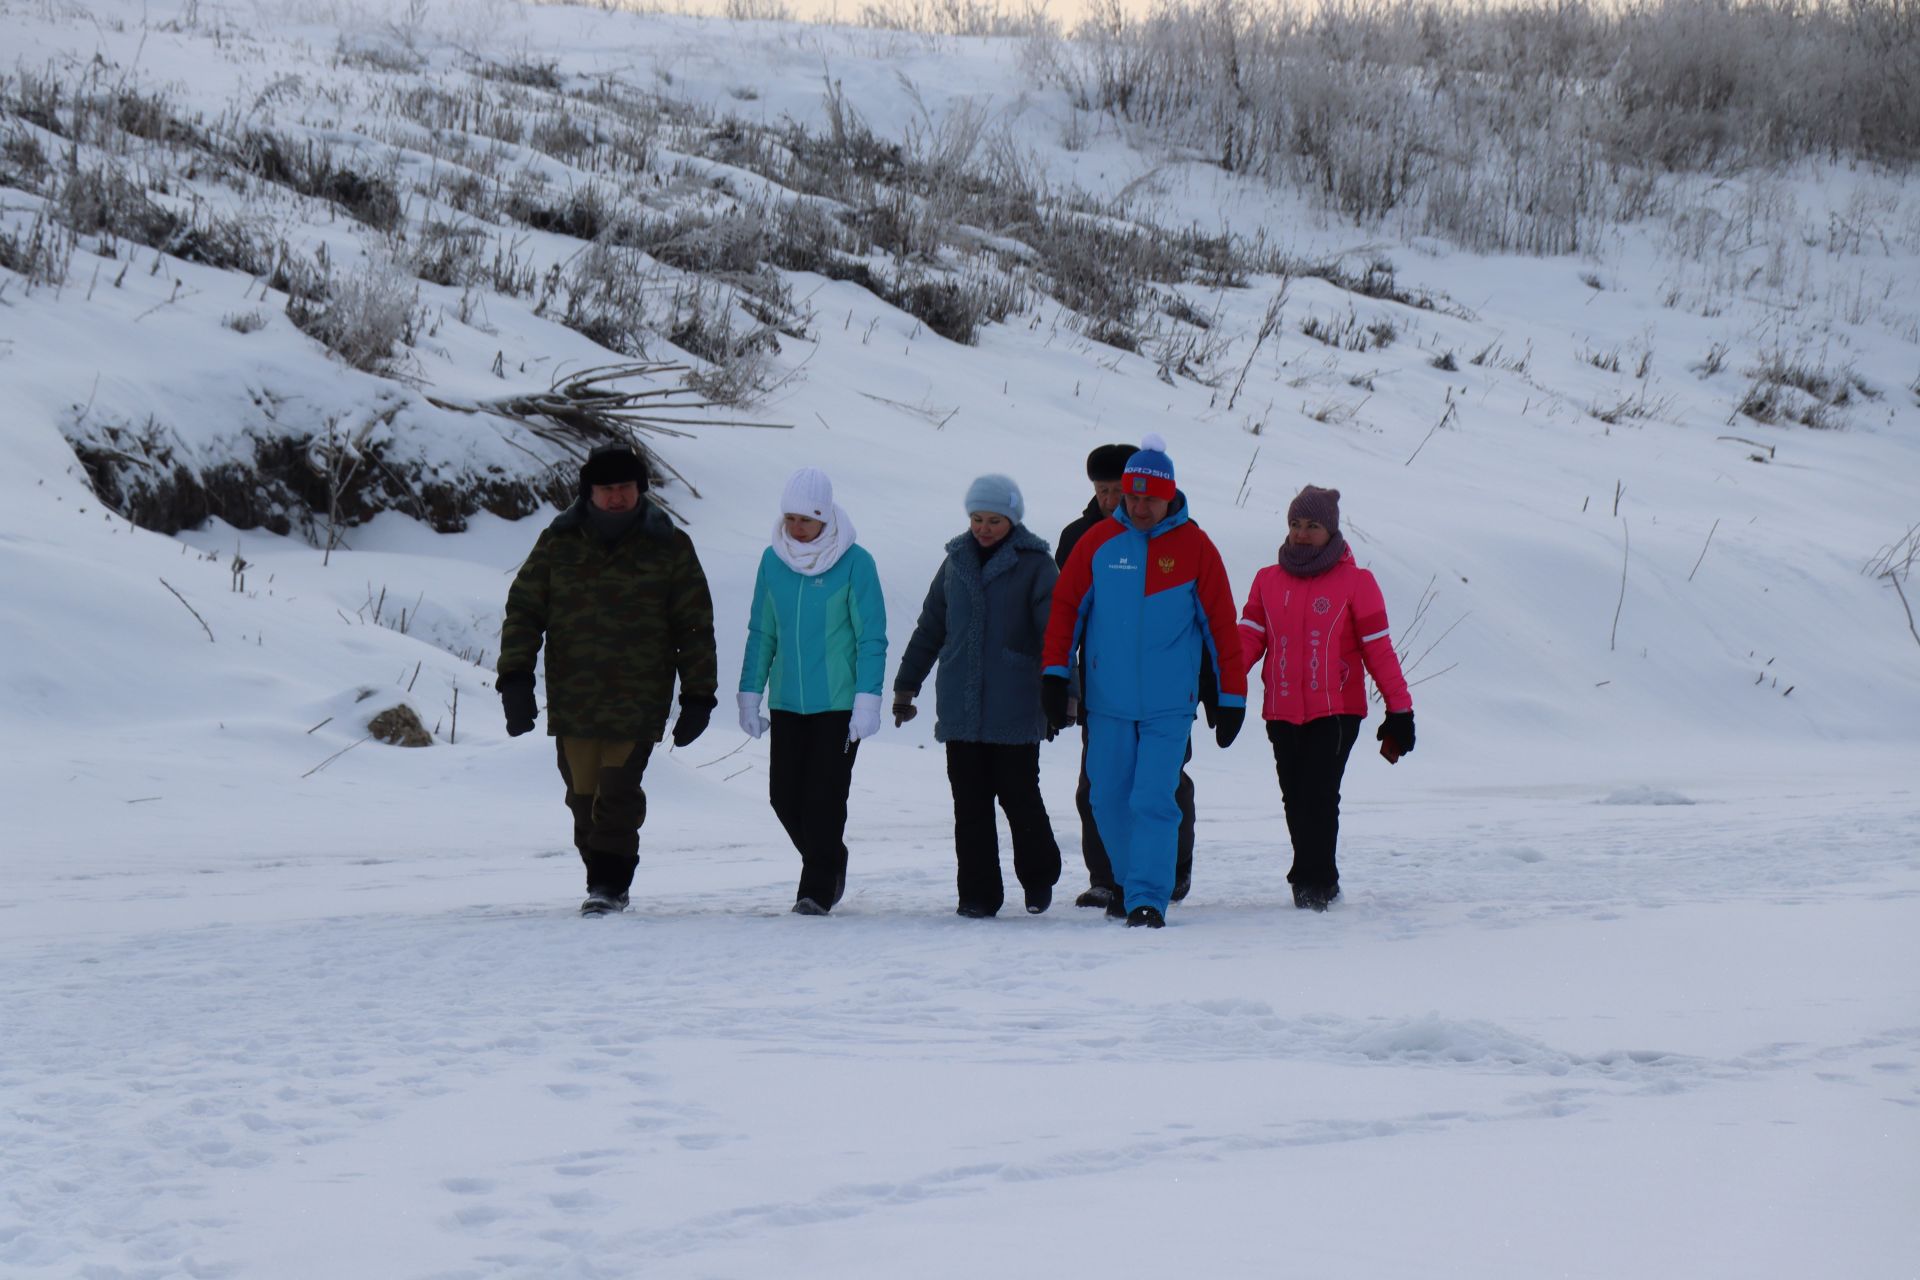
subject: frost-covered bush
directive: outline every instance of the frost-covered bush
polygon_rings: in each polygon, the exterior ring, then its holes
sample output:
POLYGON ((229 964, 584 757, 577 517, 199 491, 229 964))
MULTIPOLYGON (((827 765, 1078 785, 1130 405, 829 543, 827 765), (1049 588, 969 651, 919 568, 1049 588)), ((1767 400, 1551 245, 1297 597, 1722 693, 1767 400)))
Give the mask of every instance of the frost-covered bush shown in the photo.
POLYGON ((289 320, 352 367, 369 373, 388 374, 396 369, 395 347, 412 345, 420 322, 418 290, 405 271, 380 257, 369 257, 351 272, 329 278, 326 299, 316 300, 293 294, 286 307, 289 320))
POLYGON ((1077 106, 1160 127, 1230 169, 1307 187, 1343 215, 1363 219, 1398 218, 1403 230, 1439 235, 1476 249, 1563 253, 1586 247, 1598 226, 1648 213, 1654 176, 1667 172, 1845 154, 1901 165, 1920 160, 1920 8, 1910 0, 1641 0, 1606 7, 1570 0, 1446 3, 1435 0, 1336 0, 1318 5, 1257 5, 1241 0, 1163 0, 1143 15, 1104 0, 1068 41, 1037 36, 1025 65, 1066 89, 1077 106))

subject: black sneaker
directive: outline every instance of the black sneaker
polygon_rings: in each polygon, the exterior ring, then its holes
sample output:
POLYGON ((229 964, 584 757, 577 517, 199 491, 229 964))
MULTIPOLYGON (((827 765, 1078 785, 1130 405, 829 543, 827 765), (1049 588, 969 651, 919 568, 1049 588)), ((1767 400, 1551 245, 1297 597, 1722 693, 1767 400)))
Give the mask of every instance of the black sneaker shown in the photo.
POLYGON ((1037 915, 1045 912, 1051 904, 1052 892, 1051 885, 1025 889, 1025 905, 1027 913, 1037 915))
POLYGON ((811 898, 803 897, 797 900, 791 909, 792 913, 807 916, 827 916, 830 912, 830 908, 821 905, 811 898))
POLYGON ((997 909, 987 907, 983 905, 962 902, 957 907, 956 914, 963 917, 973 919, 981 919, 992 918, 997 915, 997 909))
POLYGON ((1129 928, 1142 927, 1158 929, 1164 927, 1165 923, 1162 913, 1156 909, 1145 905, 1135 908, 1126 916, 1126 923, 1129 928))
POLYGON ((1077 895, 1074 906, 1083 908, 1094 907, 1104 908, 1109 906, 1116 897, 1116 891, 1112 886, 1095 885, 1077 895))
POLYGON ((1188 896, 1191 886, 1191 880, 1190 876, 1176 880, 1170 896, 1171 902, 1181 902, 1188 896))
POLYGON ((627 892, 616 893, 609 890, 589 888, 587 897, 580 906, 579 913, 583 916, 599 916, 607 914, 624 912, 627 908, 629 900, 627 892))

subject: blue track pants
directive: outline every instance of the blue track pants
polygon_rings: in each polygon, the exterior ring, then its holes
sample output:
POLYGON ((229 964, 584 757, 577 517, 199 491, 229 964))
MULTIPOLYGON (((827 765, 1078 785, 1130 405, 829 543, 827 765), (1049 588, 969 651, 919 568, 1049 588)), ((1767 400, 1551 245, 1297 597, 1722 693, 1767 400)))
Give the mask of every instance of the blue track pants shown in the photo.
POLYGON ((1128 910, 1148 905, 1165 914, 1174 881, 1181 812, 1176 795, 1193 721, 1191 711, 1144 720, 1119 719, 1094 713, 1088 716, 1087 776, 1091 785, 1091 801, 1098 829, 1128 910))

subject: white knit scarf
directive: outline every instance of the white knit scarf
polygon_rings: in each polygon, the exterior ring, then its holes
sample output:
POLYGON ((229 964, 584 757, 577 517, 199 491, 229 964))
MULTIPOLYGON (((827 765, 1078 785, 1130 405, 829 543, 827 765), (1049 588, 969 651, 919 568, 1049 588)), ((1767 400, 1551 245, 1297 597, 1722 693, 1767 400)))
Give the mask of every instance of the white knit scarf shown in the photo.
POLYGON ((784 514, 777 520, 772 533, 771 546, 780 559, 796 572, 807 577, 819 576, 832 568, 856 542, 856 531, 849 517, 842 508, 834 504, 830 518, 814 541, 803 543, 794 540, 787 534, 784 514))

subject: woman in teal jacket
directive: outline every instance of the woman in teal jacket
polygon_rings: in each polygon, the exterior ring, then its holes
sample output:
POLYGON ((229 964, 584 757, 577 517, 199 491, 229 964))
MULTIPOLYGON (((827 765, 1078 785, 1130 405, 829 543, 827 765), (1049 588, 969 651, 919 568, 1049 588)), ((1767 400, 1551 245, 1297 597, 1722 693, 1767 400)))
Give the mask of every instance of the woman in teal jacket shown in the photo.
POLYGON ((857 543, 852 521, 834 502, 830 478, 815 468, 803 468, 789 479, 782 497, 782 513, 757 571, 737 700, 741 729, 756 739, 771 728, 770 797, 772 807, 803 860, 793 912, 805 915, 827 915, 844 891, 847 857, 844 835, 851 776, 859 742, 878 732, 886 653, 884 602, 873 557, 857 543), (771 718, 762 715, 763 691, 771 718))

